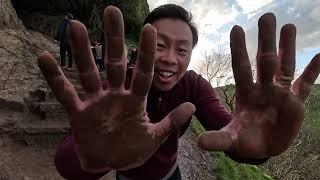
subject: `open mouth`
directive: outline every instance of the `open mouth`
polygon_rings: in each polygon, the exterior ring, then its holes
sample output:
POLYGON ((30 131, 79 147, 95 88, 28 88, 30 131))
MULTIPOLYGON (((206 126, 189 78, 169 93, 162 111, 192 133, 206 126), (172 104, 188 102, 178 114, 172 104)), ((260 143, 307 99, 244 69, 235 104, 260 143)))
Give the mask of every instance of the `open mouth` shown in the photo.
POLYGON ((173 72, 167 71, 161 71, 157 72, 161 77, 168 78, 172 77, 174 74, 173 72))
POLYGON ((172 80, 173 76, 174 78, 175 73, 171 71, 164 71, 158 70, 160 71, 156 71, 156 73, 159 79, 162 83, 167 83, 172 80))

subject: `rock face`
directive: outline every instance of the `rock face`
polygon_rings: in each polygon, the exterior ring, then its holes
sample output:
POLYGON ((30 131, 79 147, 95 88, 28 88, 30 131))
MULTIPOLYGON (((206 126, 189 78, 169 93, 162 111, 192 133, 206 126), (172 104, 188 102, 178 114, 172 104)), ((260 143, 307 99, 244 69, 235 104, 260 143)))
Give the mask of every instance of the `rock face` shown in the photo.
MULTIPOLYGON (((59 60, 58 52, 59 52, 58 46, 53 40, 37 32, 29 30, 28 27, 32 26, 37 27, 39 31, 46 29, 51 32, 49 27, 63 12, 72 11, 76 14, 81 14, 87 16, 83 19, 91 19, 90 23, 99 22, 101 23, 97 15, 94 19, 95 14, 99 14, 98 10, 102 12, 105 6, 109 4, 114 4, 126 10, 126 17, 129 12, 138 18, 143 17, 142 8, 146 8, 149 6, 142 3, 147 4, 145 0, 141 0, 134 6, 134 1, 128 1, 127 4, 123 1, 87 0, 54 1, 48 0, 27 1, 13 0, 14 9, 10 0, 1 1, 0 14, 0 51, 0 107, 3 114, 0 117, 0 133, 6 133, 17 134, 21 133, 38 134, 42 131, 56 133, 67 133, 65 123, 67 118, 63 109, 55 99, 47 85, 37 65, 37 53, 42 50, 49 50, 59 60), (15 9, 19 12, 18 15, 24 19, 23 23, 27 26, 27 30, 23 25, 21 21, 18 17, 15 9), (53 121, 57 119, 62 121, 60 122, 53 121)), ((76 88, 81 87, 77 81, 77 72, 65 72, 69 78, 76 84, 76 88)), ((33 143, 25 138, 22 140, 28 144, 33 143)))
POLYGON ((54 149, 49 147, 54 147, 68 131, 67 121, 58 121, 54 123, 50 123, 45 116, 45 112, 41 111, 40 102, 46 102, 50 96, 50 92, 44 79, 37 65, 37 52, 42 49, 50 50, 55 56, 58 51, 58 46, 39 33, 27 30, 23 28, 22 24, 17 24, 4 27, 0 29, 0 152, 1 156, 0 169, 0 179, 36 179, 42 174, 49 171, 47 178, 55 176, 59 177, 54 168, 52 156, 48 156, 54 154, 54 149), (28 174, 33 176, 26 176, 28 174))
POLYGON ((46 83, 43 79, 37 65, 37 53, 41 50, 49 50, 56 55, 58 54, 58 46, 51 41, 45 38, 39 33, 25 29, 21 21, 13 8, 10 0, 1 1, 0 14, 1 27, 0 30, 0 69, 1 67, 0 76, 0 96, 1 104, 5 104, 5 108, 11 108, 22 112, 26 110, 25 108, 24 99, 28 96, 29 92, 41 87, 46 87, 46 83))
POLYGON ((59 23, 67 12, 72 13, 74 17, 84 23, 89 30, 90 37, 93 39, 99 39, 102 29, 102 23, 101 23, 103 12, 106 6, 111 4, 120 8, 124 15, 127 36, 134 34, 134 39, 139 34, 140 28, 144 18, 149 12, 149 8, 147 0, 23 0, 25 1, 17 0, 12 0, 14 7, 25 26, 29 29, 35 30, 49 36, 53 37, 59 23))
MULTIPOLYGON (((79 1, 75 0, 65 1, 32 0, 20 1, 1 0, 0 5, 0 160, 0 179, 61 179, 54 167, 53 160, 53 156, 57 145, 70 130, 66 112, 55 98, 49 88, 37 64, 37 53, 42 50, 49 50, 59 60, 59 49, 57 44, 48 35, 52 36, 55 32, 57 22, 61 19, 63 14, 70 11, 93 29, 97 30, 101 20, 99 15, 103 10, 105 6, 111 3, 120 3, 120 1, 107 1, 89 0, 79 1), (39 31, 47 35, 44 35, 35 31, 39 31), (23 21, 19 20, 19 15, 23 21)), ((83 93, 77 77, 77 70, 68 70, 64 73, 70 81, 74 84, 81 98, 83 93)), ((130 9, 130 5, 124 8, 130 9)))
POLYGON ((0 28, 8 27, 13 28, 17 28, 22 29, 24 28, 22 23, 20 19, 18 17, 15 10, 13 8, 12 4, 10 0, 1 0, 0 12, 0 28))
POLYGON ((26 30, 1 29, 0 33, 0 105, 1 111, 5 112, 5 114, 1 114, 0 119, 0 133, 6 133, 10 132, 12 134, 20 133, 22 131, 17 127, 26 122, 39 121, 45 119, 44 115, 39 109, 39 107, 35 107, 34 102, 43 102, 49 100, 51 95, 46 83, 37 65, 37 52, 41 50, 51 50, 52 53, 57 55, 58 49, 57 45, 45 38, 39 33, 26 30))

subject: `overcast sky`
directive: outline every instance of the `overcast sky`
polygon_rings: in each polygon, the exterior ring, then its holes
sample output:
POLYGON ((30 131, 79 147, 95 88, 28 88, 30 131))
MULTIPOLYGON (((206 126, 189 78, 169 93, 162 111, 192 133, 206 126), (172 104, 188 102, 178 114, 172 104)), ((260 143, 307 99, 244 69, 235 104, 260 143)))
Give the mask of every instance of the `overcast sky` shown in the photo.
POLYGON ((160 5, 168 3, 174 3, 182 6, 192 13, 194 17, 194 21, 198 27, 199 33, 199 42, 193 52, 190 68, 192 69, 197 61, 203 57, 204 52, 221 47, 230 53, 229 46, 229 34, 232 27, 237 24, 243 27, 246 33, 247 46, 249 53, 253 53, 256 51, 257 41, 257 23, 260 16, 267 12, 271 12, 275 14, 277 18, 277 30, 278 34, 277 39, 279 38, 279 33, 281 26, 287 23, 292 23, 296 25, 297 29, 297 67, 302 70, 308 63, 314 55, 320 52, 320 0, 148 0, 149 5, 151 10, 160 5))

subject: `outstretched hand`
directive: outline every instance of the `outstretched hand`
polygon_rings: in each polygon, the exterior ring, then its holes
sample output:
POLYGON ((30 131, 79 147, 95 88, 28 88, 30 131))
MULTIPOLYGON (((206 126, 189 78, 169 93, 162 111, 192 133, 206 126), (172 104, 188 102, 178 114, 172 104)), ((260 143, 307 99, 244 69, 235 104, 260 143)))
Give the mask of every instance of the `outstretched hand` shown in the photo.
POLYGON ((251 67, 246 49, 244 33, 241 27, 236 26, 232 29, 230 37, 231 41, 232 64, 236 87, 236 107, 230 124, 218 131, 209 131, 202 134, 198 140, 199 146, 205 150, 218 151, 226 151, 230 156, 239 160, 252 159, 260 159, 280 154, 289 147, 298 133, 304 117, 304 103, 311 90, 311 88, 320 71, 320 54, 316 55, 297 80, 292 84, 295 68, 295 47, 296 29, 294 25, 288 24, 282 27, 278 53, 276 46, 276 20, 273 14, 269 13, 262 16, 259 20, 258 51, 257 54, 257 82, 253 83, 251 67))
POLYGON ((84 101, 80 100, 74 87, 67 79, 55 61, 52 55, 47 52, 43 52, 39 57, 39 66, 43 73, 50 87, 53 91, 58 99, 68 112, 70 122, 75 142, 75 149, 83 169, 89 172, 103 172, 111 169, 124 170, 136 167, 148 160, 166 138, 177 128, 190 118, 195 110, 194 106, 190 103, 184 103, 175 109, 160 122, 155 124, 149 123, 150 121, 146 112, 146 97, 150 88, 153 76, 154 57, 156 49, 156 30, 150 25, 145 25, 142 31, 140 39, 138 60, 134 70, 130 88, 126 90, 124 86, 126 70, 126 58, 124 54, 124 28, 122 15, 119 9, 109 6, 104 13, 104 24, 106 44, 106 58, 107 90, 102 89, 100 78, 90 47, 87 31, 84 25, 77 21, 71 21, 68 32, 81 83, 87 95, 84 101))

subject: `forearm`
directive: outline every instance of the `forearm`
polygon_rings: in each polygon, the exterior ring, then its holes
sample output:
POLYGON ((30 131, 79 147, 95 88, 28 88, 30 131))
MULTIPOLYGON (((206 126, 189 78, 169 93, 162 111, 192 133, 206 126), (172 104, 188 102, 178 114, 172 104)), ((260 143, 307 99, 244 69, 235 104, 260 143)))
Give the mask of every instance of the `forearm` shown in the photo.
POLYGON ((61 176, 69 180, 95 180, 101 177, 107 173, 109 173, 108 172, 96 174, 90 173, 83 171, 80 165, 80 161, 79 161, 75 151, 74 148, 74 142, 73 135, 71 135, 65 138, 65 139, 58 147, 55 155, 54 162, 57 170, 61 176))

